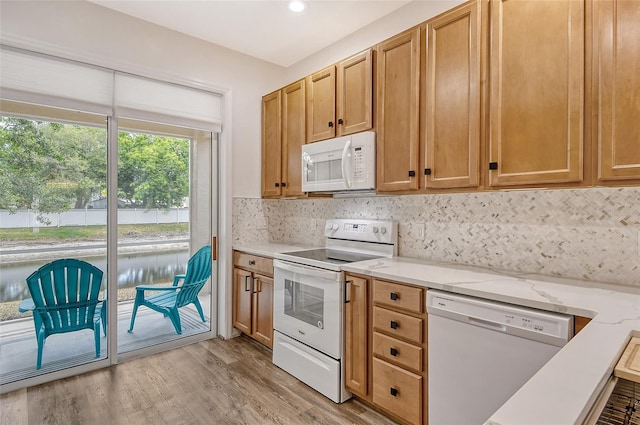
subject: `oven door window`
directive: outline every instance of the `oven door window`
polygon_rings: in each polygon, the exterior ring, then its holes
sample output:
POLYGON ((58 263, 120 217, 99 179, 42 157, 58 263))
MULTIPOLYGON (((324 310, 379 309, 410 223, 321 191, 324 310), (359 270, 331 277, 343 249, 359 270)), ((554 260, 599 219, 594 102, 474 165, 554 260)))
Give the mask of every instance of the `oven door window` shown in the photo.
POLYGON ((285 315, 292 317, 315 327, 322 329, 324 328, 324 290, 320 288, 315 287, 287 279, 285 279, 285 285, 284 298, 285 296, 284 311, 285 315))

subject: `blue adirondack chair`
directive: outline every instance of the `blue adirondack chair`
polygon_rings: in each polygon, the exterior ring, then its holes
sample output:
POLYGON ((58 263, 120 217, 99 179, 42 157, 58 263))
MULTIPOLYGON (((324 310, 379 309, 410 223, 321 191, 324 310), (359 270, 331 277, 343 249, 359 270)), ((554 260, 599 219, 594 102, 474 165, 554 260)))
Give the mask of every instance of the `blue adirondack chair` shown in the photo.
POLYGON ((203 322, 206 322, 201 305, 198 298, 199 293, 211 275, 211 246, 207 245, 201 248, 188 260, 186 275, 176 275, 172 286, 162 287, 142 285, 136 287, 136 295, 130 325, 128 332, 132 333, 138 308, 143 305, 164 315, 169 317, 177 333, 182 334, 181 322, 178 309, 189 304, 194 304, 203 322), (161 292, 145 297, 145 291, 159 291, 161 292), (179 285, 180 281, 184 282, 179 285))
POLYGON ((41 267, 30 275, 26 280, 32 298, 23 301, 19 308, 21 312, 32 311, 38 347, 36 368, 41 369, 43 348, 46 338, 53 334, 66 333, 91 328, 94 332, 96 358, 100 357, 100 323, 103 322, 103 330, 106 330, 106 310, 103 305, 103 301, 98 299, 100 293, 103 273, 100 269, 85 261, 74 259, 58 259, 41 267))

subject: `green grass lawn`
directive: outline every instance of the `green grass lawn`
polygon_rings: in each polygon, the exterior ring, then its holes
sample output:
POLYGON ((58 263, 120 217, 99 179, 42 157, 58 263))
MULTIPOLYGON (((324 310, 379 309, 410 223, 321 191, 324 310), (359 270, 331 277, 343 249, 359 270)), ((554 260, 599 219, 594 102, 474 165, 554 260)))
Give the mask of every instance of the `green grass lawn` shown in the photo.
MULTIPOLYGON (((16 241, 61 240, 85 240, 106 239, 106 226, 71 226, 67 227, 47 227, 39 228, 39 232, 34 232, 32 228, 0 229, 0 239, 4 241, 16 241)), ((167 224, 156 224, 118 225, 118 236, 124 238, 134 236, 138 237, 162 235, 188 235, 189 223, 169 223, 167 224)))

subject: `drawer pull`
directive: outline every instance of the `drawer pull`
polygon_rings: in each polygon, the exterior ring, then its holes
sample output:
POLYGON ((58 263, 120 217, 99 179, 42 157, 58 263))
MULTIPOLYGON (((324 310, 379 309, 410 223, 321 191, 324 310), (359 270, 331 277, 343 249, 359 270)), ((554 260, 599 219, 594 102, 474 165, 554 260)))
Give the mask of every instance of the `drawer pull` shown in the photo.
POLYGON ((392 387, 391 386, 390 391, 391 396, 392 396, 396 397, 398 393, 398 390, 392 387))
POLYGON ((255 265, 255 260, 249 260, 248 264, 252 266, 255 265))
POLYGON ((392 320, 391 322, 390 320, 390 327, 393 329, 397 329, 399 326, 397 322, 392 320))
POLYGON ((390 355, 395 357, 396 355, 397 357, 398 353, 397 349, 393 348, 390 348, 390 355))
POLYGON ((394 301, 399 299, 399 297, 397 293, 393 292, 391 292, 390 295, 390 299, 394 301))

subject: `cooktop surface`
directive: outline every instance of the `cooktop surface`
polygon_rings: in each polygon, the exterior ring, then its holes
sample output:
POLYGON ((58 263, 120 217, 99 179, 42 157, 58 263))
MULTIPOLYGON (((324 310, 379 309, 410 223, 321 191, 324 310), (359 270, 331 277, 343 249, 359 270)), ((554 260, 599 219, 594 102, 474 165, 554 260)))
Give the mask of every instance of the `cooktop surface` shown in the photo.
POLYGON ((373 259, 382 257, 379 255, 373 255, 354 252, 329 249, 322 248, 324 249, 317 249, 301 251, 289 252, 283 253, 284 255, 298 258, 330 263, 335 264, 342 264, 373 259))

